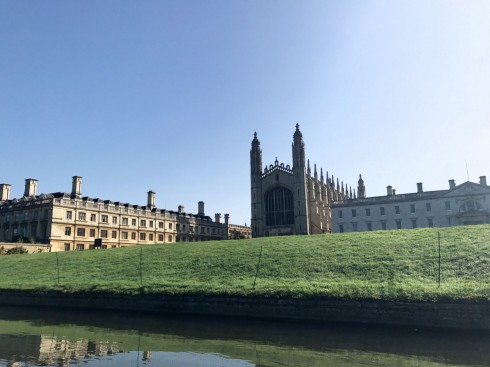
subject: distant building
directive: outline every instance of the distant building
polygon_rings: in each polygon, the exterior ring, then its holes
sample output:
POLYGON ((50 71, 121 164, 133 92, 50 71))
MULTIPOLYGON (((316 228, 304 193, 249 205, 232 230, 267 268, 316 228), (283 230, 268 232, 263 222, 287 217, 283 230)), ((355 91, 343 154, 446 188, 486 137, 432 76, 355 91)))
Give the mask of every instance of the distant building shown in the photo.
POLYGON ((36 195, 37 179, 26 179, 24 196, 20 198, 10 199, 10 184, 0 184, 0 242, 30 242, 50 244, 52 251, 85 250, 99 245, 103 248, 112 248, 146 244, 185 242, 193 242, 234 238, 250 238, 250 227, 230 225, 228 213, 224 217, 224 223, 221 222, 221 214, 217 213, 214 221, 204 213, 204 202, 198 202, 198 214, 185 213, 183 205, 176 211, 155 208, 155 192, 149 191, 147 197, 147 206, 142 206, 87 197, 82 196, 82 178, 74 175, 71 193, 60 192, 36 195))
POLYGON ((321 168, 319 177, 315 164, 313 175, 309 163, 305 158, 305 147, 298 123, 293 137, 292 154, 293 162, 292 167, 276 161, 272 164, 263 168, 262 163, 262 152, 256 132, 252 141, 250 154, 251 174, 251 224, 253 237, 302 234, 326 233, 332 230, 330 207, 331 202, 341 202, 354 197, 352 190, 346 186, 337 179, 336 184, 333 176, 329 177, 328 171, 325 178, 321 168))
POLYGON ((417 192, 397 195, 392 186, 387 186, 387 196, 371 197, 365 197, 364 182, 360 176, 357 199, 351 199, 341 202, 335 202, 331 204, 334 232, 348 232, 429 227, 445 227, 463 225, 490 223, 490 189, 487 185, 486 176, 480 176, 480 183, 466 182, 457 186, 454 180, 449 180, 449 189, 424 192, 422 183, 417 183, 417 192))

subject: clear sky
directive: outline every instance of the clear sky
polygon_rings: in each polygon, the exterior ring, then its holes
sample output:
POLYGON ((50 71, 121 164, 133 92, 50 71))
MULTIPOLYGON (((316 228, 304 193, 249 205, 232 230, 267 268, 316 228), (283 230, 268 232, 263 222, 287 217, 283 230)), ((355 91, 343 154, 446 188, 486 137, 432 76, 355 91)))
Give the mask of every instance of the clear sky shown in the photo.
POLYGON ((291 146, 295 123, 299 123, 305 141, 307 158, 350 185, 357 186, 358 173, 363 173, 368 196, 384 195, 389 184, 400 193, 416 191, 416 182, 423 182, 425 190, 446 189, 450 178, 459 184, 467 180, 466 161, 470 180, 478 182, 479 175, 490 175, 490 1, 467 0, 375 1, 279 0, 39 1, 0 0, 0 183, 12 184, 12 198, 23 195, 25 177, 39 179, 38 193, 70 191, 72 175, 83 175, 83 195, 145 206, 147 190, 157 191, 157 207, 176 210, 181 203, 188 212, 197 212, 197 201, 204 200, 207 214, 229 213, 234 224, 250 223, 249 151, 254 130, 261 141, 264 165, 279 161, 292 165, 291 146))

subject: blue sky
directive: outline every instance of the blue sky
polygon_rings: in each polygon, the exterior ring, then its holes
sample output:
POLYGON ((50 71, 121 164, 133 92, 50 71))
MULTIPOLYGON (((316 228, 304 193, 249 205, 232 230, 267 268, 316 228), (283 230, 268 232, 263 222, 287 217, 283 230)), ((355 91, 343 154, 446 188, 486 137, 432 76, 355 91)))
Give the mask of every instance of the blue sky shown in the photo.
POLYGON ((466 161, 471 182, 484 175, 490 176, 490 1, 317 1, 259 0, 87 1, 0 1, 0 182, 12 184, 12 197, 22 196, 25 177, 39 179, 38 192, 71 191, 71 176, 83 176, 83 195, 145 205, 147 190, 157 191, 157 207, 175 210, 182 203, 188 212, 197 212, 197 201, 206 201, 206 214, 230 213, 232 223, 250 224, 249 149, 255 130, 261 142, 264 166, 276 159, 291 165, 291 146, 295 123, 299 123, 305 140, 307 158, 350 185, 356 186, 359 172, 363 174, 368 196, 384 195, 389 184, 400 193, 416 191, 416 182, 423 182, 425 191, 447 188, 447 179, 455 179, 457 184, 467 181, 466 161))

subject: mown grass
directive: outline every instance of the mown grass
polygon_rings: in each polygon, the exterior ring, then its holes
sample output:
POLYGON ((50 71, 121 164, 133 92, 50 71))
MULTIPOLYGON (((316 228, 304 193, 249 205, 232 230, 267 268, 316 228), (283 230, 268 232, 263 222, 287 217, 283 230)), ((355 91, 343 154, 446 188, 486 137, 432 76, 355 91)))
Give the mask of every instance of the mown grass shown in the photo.
POLYGON ((429 229, 384 231, 327 235, 261 238, 249 240, 153 245, 117 249, 62 253, 49 253, 0 256, 0 289, 60 290, 67 292, 93 291, 130 294, 147 293, 221 295, 306 298, 317 297, 337 299, 423 301, 490 302, 490 225, 429 229), (438 285, 438 231, 441 236, 441 283, 438 285), (262 253, 256 281, 253 288, 261 247, 262 253))

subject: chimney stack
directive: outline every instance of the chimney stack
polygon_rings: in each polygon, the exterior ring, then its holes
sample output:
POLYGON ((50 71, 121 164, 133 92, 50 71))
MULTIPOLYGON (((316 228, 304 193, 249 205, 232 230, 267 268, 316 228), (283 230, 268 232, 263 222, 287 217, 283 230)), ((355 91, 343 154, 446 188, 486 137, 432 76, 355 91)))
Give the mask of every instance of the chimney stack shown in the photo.
POLYGON ((200 216, 204 216, 205 214, 204 206, 204 202, 203 201, 199 201, 198 204, 198 215, 200 216))
POLYGON ((183 205, 179 205, 178 208, 178 213, 180 214, 184 213, 184 207, 183 205))
POLYGON ((155 192, 151 190, 147 192, 147 207, 151 208, 149 209, 154 209, 155 207, 155 192))
POLYGON ((10 200, 10 194, 11 186, 12 185, 3 183, 4 184, 0 184, 0 201, 3 201, 10 200))
POLYGON ((72 193, 70 194, 74 195, 81 196, 82 182, 82 177, 78 176, 73 176, 72 179, 72 193))
POLYGON ((25 182, 25 188, 24 197, 33 197, 36 195, 37 185, 38 180, 34 179, 26 179, 25 182))
POLYGON ((422 193, 423 191, 423 184, 424 183, 421 182, 417 183, 417 191, 418 193, 422 193))
POLYGON ((388 186, 387 187, 387 196, 392 196, 393 192, 392 194, 392 186, 390 185, 388 186))
POLYGON ((455 181, 454 179, 450 179, 449 182, 449 188, 450 190, 455 188, 456 186, 455 181))
POLYGON ((392 191, 392 195, 395 196, 396 195, 396 191, 394 188, 392 191))
POLYGON ((228 226, 229 224, 229 219, 230 215, 229 214, 225 214, 224 216, 225 222, 225 226, 228 226))
POLYGON ((215 216, 215 223, 220 223, 221 215, 221 213, 216 213, 215 216))
POLYGON ((486 177, 487 176, 480 176, 480 185, 485 186, 487 186, 486 177))

